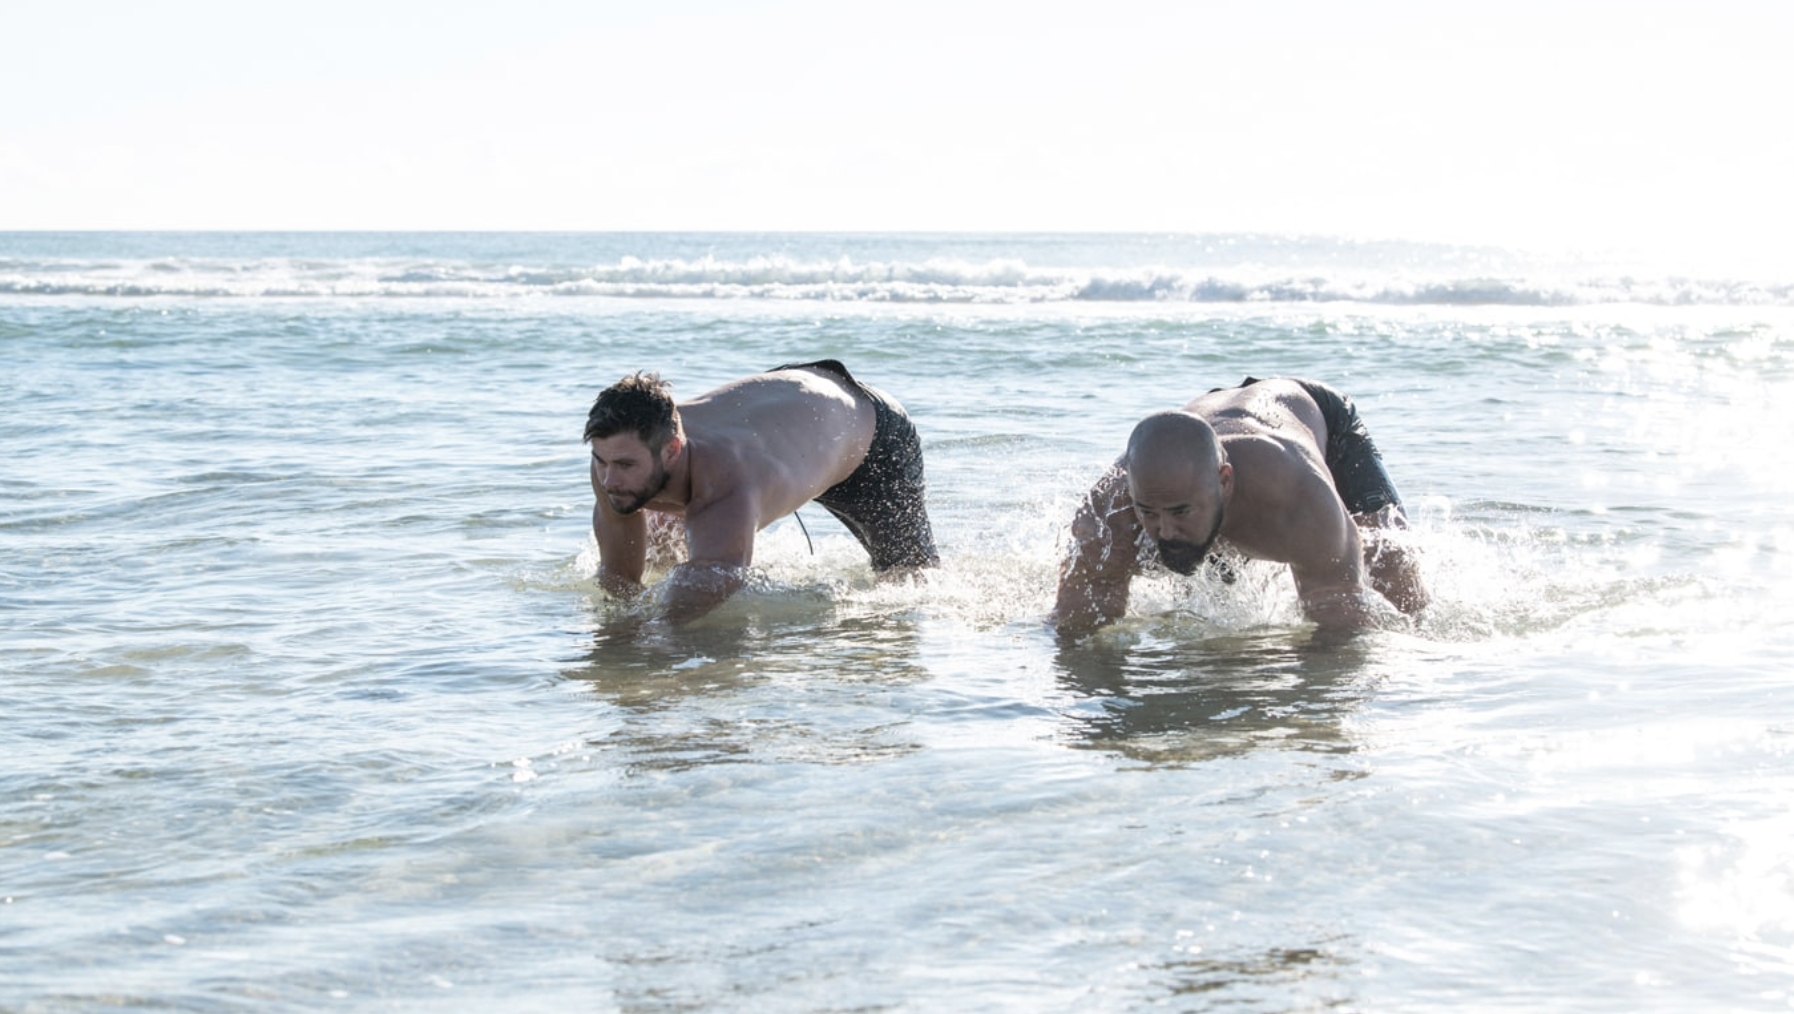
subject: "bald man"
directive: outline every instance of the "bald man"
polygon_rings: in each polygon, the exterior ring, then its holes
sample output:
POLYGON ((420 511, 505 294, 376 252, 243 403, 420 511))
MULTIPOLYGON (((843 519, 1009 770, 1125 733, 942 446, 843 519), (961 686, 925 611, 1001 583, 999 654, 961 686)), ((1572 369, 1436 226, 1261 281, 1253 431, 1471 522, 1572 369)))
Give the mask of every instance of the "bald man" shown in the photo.
POLYGON ((1306 616, 1324 628, 1353 629, 1367 625, 1384 609, 1373 596, 1380 596, 1410 615, 1424 607, 1427 597, 1412 555, 1386 532, 1407 526, 1401 501, 1352 402, 1328 386, 1303 379, 1248 379, 1240 387, 1213 390, 1178 410, 1153 413, 1134 427, 1125 454, 1097 482, 1072 521, 1072 551, 1062 567, 1053 622, 1062 635, 1077 636, 1120 618, 1126 610, 1131 578, 1154 561, 1182 575, 1193 574, 1220 541, 1246 556, 1288 564, 1306 616))

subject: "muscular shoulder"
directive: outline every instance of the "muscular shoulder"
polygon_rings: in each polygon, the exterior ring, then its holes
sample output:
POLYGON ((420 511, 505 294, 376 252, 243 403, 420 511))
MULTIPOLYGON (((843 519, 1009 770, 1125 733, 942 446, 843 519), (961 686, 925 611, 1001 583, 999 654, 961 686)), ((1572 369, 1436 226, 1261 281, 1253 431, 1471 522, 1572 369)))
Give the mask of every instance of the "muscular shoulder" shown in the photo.
POLYGON ((1349 522, 1321 457, 1310 441, 1274 433, 1255 433, 1222 438, 1234 470, 1235 492, 1227 535, 1250 555, 1288 563, 1335 552, 1349 522))
POLYGON ((1220 441, 1228 460, 1236 468, 1236 480, 1251 487, 1264 486, 1267 495, 1294 486, 1306 485, 1302 480, 1311 474, 1326 475, 1324 460, 1317 445, 1306 431, 1255 428, 1221 435, 1220 441))

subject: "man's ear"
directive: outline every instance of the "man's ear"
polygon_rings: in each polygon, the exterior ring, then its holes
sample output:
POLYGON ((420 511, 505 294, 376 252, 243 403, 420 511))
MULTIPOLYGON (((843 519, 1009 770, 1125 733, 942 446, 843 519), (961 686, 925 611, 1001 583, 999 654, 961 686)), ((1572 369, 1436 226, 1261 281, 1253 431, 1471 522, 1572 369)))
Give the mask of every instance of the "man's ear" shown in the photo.
POLYGON ((670 467, 685 452, 686 444, 682 436, 676 434, 668 438, 663 446, 662 453, 662 467, 670 467))
POLYGON ((1233 471, 1230 462, 1223 462, 1219 468, 1219 480, 1223 498, 1230 496, 1233 488, 1233 471))

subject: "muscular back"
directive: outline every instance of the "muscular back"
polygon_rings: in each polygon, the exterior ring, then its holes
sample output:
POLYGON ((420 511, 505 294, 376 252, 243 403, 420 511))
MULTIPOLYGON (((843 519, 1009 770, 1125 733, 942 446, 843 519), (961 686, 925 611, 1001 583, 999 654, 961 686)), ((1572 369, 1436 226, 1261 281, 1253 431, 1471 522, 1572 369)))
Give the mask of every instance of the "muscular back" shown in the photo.
POLYGON ((692 520, 720 501, 743 496, 752 510, 755 530, 783 517, 851 474, 862 463, 875 433, 875 411, 867 399, 828 374, 810 369, 794 369, 756 375, 720 387, 678 407, 692 448, 692 488, 685 514, 692 520))
POLYGON ((1293 381, 1272 379, 1260 381, 1245 387, 1216 390, 1194 399, 1183 409, 1206 420, 1226 446, 1229 436, 1266 436, 1287 444, 1298 453, 1305 452, 1324 467, 1323 448, 1327 438, 1326 423, 1319 407, 1301 385, 1293 381))

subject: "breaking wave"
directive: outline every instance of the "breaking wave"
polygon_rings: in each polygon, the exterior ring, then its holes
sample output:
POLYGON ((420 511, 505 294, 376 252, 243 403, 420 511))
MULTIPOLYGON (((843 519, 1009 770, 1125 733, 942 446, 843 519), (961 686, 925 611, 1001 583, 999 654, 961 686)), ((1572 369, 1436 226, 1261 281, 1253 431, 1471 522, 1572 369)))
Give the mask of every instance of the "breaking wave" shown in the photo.
POLYGON ((625 299, 808 301, 921 304, 1166 303, 1211 304, 1355 302, 1390 305, 1502 305, 1550 307, 1632 303, 1659 306, 1794 306, 1794 283, 1700 277, 1549 273, 1507 275, 1353 269, 1332 265, 1310 271, 1280 267, 1040 267, 1017 260, 807 260, 770 254, 739 259, 622 257, 612 262, 582 265, 480 263, 466 260, 274 258, 270 259, 178 258, 88 260, 0 258, 0 296, 41 296, 237 298, 458 298, 601 297, 625 299))

